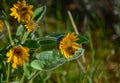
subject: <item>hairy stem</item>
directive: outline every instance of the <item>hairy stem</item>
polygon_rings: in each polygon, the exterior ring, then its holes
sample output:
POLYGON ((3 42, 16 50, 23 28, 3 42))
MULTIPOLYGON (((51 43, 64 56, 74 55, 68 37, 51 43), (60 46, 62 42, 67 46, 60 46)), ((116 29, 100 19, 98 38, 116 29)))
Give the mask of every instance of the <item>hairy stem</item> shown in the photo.
POLYGON ((8 63, 7 75, 6 83, 9 83, 9 79, 10 71, 10 63, 8 63))
POLYGON ((23 73, 21 80, 20 79, 20 83, 24 83, 24 82, 25 77, 23 73))
POLYGON ((10 41, 10 43, 13 47, 14 43, 12 40, 11 31, 10 30, 10 26, 6 20, 5 19, 5 24, 7 29, 10 41))
POLYGON ((35 78, 42 72, 40 71, 38 72, 36 72, 28 83, 32 83, 35 78))

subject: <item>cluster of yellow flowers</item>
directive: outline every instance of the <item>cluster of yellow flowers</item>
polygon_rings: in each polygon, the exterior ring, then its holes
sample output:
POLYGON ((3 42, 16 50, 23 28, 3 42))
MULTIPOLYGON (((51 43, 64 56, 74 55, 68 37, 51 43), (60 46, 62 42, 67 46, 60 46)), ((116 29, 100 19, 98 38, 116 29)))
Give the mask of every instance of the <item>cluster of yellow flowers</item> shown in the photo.
MULTIPOLYGON (((17 1, 17 4, 12 5, 14 6, 10 9, 12 11, 10 15, 10 16, 14 16, 15 20, 16 18, 19 23, 23 23, 27 30, 27 31, 31 31, 36 28, 35 24, 33 23, 35 23, 33 19, 33 11, 31 9, 34 7, 31 5, 26 5, 26 1, 25 0, 21 1, 23 2, 17 1)), ((7 62, 10 63, 10 62, 12 63, 12 67, 15 68, 18 66, 16 65, 21 66, 25 63, 23 62, 29 61, 29 58, 27 57, 31 56, 29 54, 29 48, 21 46, 21 45, 17 46, 13 46, 7 53, 6 56, 8 57, 7 62)), ((78 51, 78 48, 82 47, 80 46, 81 45, 75 42, 78 40, 78 39, 76 35, 74 34, 76 33, 70 33, 68 34, 61 39, 59 43, 59 48, 62 54, 67 58, 73 57, 76 51, 78 51)), ((3 24, 0 19, 0 29, 3 25, 3 24)))
POLYGON ((29 32, 36 28, 36 27, 33 22, 34 22, 33 19, 33 11, 32 10, 33 6, 31 5, 27 5, 25 0, 21 1, 23 2, 17 1, 17 4, 14 4, 12 8, 10 10, 12 11, 10 15, 10 16, 14 16, 14 18, 18 20, 19 23, 24 23, 24 24, 26 28, 28 32, 29 30, 29 32))
MULTIPOLYGON (((10 8, 11 12, 10 16, 14 16, 15 20, 16 18, 19 23, 23 23, 27 30, 28 31, 30 32, 31 31, 37 27, 34 25, 34 22, 32 18, 33 16, 33 11, 32 10, 33 6, 31 5, 27 5, 25 0, 21 1, 23 2, 17 1, 17 4, 14 4, 12 8, 10 8)), ((17 65, 21 66, 25 63, 23 62, 29 61, 29 57, 28 59, 29 55, 29 48, 21 46, 21 45, 17 46, 14 46, 7 52, 6 56, 8 57, 7 61, 8 63, 12 62, 12 67, 15 68, 17 67, 17 65)))

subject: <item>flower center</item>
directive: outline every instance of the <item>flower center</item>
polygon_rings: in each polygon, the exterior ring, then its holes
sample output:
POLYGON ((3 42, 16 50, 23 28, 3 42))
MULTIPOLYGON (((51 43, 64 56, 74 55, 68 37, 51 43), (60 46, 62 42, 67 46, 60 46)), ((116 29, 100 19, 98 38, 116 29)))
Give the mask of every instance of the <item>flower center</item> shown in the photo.
POLYGON ((15 48, 14 51, 13 55, 14 54, 20 56, 22 52, 22 49, 18 48, 15 48))
POLYGON ((70 55, 74 55, 75 51, 75 49, 71 47, 69 47, 66 49, 68 54, 70 55))
POLYGON ((24 7, 20 9, 21 14, 26 14, 27 12, 27 7, 24 7))

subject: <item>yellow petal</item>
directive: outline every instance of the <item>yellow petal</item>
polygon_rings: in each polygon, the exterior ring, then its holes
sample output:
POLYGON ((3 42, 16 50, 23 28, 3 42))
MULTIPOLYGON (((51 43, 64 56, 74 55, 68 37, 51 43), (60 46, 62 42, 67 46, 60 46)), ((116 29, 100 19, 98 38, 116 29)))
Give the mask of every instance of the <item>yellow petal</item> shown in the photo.
POLYGON ((20 24, 20 16, 18 16, 18 21, 20 24))
POLYGON ((14 8, 10 8, 11 11, 16 11, 16 9, 14 8))
POLYGON ((11 60, 12 60, 13 56, 14 55, 10 55, 7 61, 8 64, 11 60))
POLYGON ((24 57, 24 60, 28 62, 29 60, 29 58, 28 57, 24 57))
POLYGON ((23 61, 21 57, 19 57, 18 62, 21 67, 23 65, 23 61))
POLYGON ((12 66, 14 68, 18 67, 17 66, 16 63, 13 63, 12 66))
POLYGON ((11 51, 7 52, 6 56, 8 57, 12 55, 12 51, 10 50, 11 51))
POLYGON ((18 14, 16 13, 14 18, 17 18, 18 16, 18 14))
POLYGON ((13 16, 17 13, 15 12, 13 12, 9 15, 12 16, 13 16))
POLYGON ((13 63, 17 63, 18 59, 17 55, 14 55, 13 58, 13 63))
POLYGON ((33 5, 29 5, 28 8, 31 9, 33 8, 33 5))

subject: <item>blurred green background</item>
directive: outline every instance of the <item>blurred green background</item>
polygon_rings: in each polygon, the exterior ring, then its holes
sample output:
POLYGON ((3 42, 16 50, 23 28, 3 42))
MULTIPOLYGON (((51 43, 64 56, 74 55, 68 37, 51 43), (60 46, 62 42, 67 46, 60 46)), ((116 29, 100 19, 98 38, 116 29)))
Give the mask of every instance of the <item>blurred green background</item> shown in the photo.
MULTIPOLYGON (((64 32, 74 32, 74 30, 69 18, 67 11, 69 10, 70 11, 72 15, 78 30, 80 34, 81 34, 86 37, 89 41, 88 43, 83 44, 83 48, 85 49, 85 55, 84 53, 85 60, 83 60, 81 56, 79 59, 84 67, 83 71, 80 67, 78 62, 77 61, 67 62, 67 63, 52 71, 47 72, 43 72, 43 76, 42 74, 38 83, 120 83, 120 0, 26 0, 28 4, 30 4, 34 5, 33 11, 36 8, 46 5, 47 6, 47 10, 44 16, 39 24, 40 28, 38 32, 38 35, 43 36, 51 32, 59 32, 57 33, 64 32), (48 75, 47 77, 45 76, 48 75)), ((18 0, 0 0, 0 18, 3 19, 3 16, 4 12, 7 16, 8 15, 6 19, 8 19, 12 27, 12 32, 14 33, 16 32, 16 28, 18 25, 17 21, 11 17, 9 17, 10 11, 10 7, 18 0)), ((7 42, 6 41, 2 35, 1 34, 0 41, 1 41, 7 42)), ((7 33, 5 36, 7 37, 7 33)))

